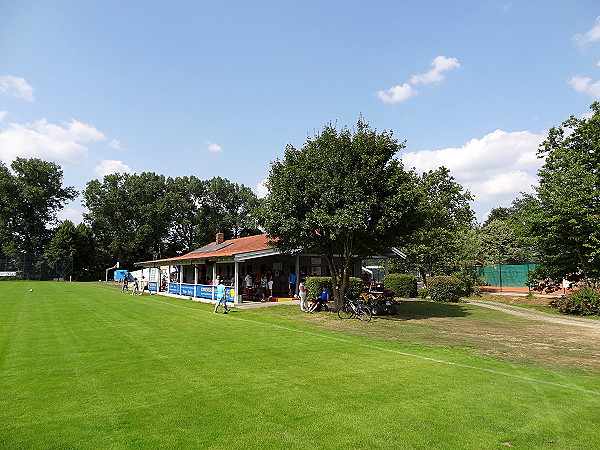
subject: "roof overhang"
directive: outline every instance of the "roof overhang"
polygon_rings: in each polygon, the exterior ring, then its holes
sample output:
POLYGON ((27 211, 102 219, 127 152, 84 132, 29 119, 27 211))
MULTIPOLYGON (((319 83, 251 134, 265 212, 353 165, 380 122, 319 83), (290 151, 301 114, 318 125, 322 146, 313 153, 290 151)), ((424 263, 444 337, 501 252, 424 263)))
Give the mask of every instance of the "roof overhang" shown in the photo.
POLYGON ((238 254, 234 256, 234 262, 243 262, 249 260, 254 259, 271 256, 279 255, 281 254, 278 250, 274 249, 264 249, 266 250, 261 250, 249 252, 238 254))

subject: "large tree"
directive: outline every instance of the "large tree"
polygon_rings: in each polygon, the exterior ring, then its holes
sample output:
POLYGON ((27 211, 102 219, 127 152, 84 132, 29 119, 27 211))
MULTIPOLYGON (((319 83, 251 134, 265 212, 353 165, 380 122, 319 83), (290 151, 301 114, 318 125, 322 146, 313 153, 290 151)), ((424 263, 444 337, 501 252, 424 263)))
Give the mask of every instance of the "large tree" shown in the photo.
POLYGON ((168 195, 173 204, 177 204, 177 208, 172 209, 172 224, 169 230, 168 241, 168 248, 175 252, 190 251, 212 241, 218 232, 224 233, 226 239, 243 237, 258 233, 259 229, 251 213, 258 207, 258 199, 251 189, 243 185, 239 185, 221 177, 216 177, 209 180, 201 180, 193 176, 186 176, 167 179, 168 189, 168 195))
POLYGON ((524 212, 523 216, 530 242, 536 253, 536 276, 540 278, 583 280, 588 285, 600 277, 600 103, 596 102, 591 105, 593 115, 589 118, 577 118, 572 116, 559 127, 552 127, 545 141, 540 145, 538 156, 545 159, 545 163, 538 173, 539 185, 535 190, 535 194, 525 196, 522 202, 524 212))
POLYGON ((226 238, 236 238, 248 236, 259 232, 258 224, 252 213, 258 207, 259 203, 257 196, 250 188, 230 181, 220 177, 216 177, 207 181, 207 191, 209 200, 212 207, 211 212, 212 216, 207 225, 213 237, 218 232, 223 232, 226 238))
POLYGON ((63 171, 57 164, 40 160, 36 158, 27 159, 23 158, 16 158, 11 165, 12 173, 0 161, 0 226, 2 226, 2 250, 7 253, 16 252, 43 252, 51 236, 50 226, 57 223, 57 213, 66 203, 76 197, 77 191, 72 187, 63 187, 63 171))
POLYGON ((88 183, 83 195, 85 205, 90 211, 83 216, 93 230, 102 258, 102 265, 113 265, 117 260, 126 268, 135 262, 160 257, 173 256, 185 251, 189 251, 213 240, 217 232, 223 232, 228 239, 245 236, 259 232, 249 212, 257 207, 258 199, 250 189, 219 177, 204 181, 192 176, 169 178, 153 173, 135 174, 113 174, 105 176, 102 181, 93 180, 88 183))
POLYGON ((474 215, 469 203, 472 199, 470 192, 465 190, 450 174, 448 168, 442 167, 436 170, 423 173, 418 182, 418 188, 421 193, 422 201, 419 206, 419 214, 423 221, 422 225, 398 245, 408 256, 408 261, 419 271, 425 283, 427 274, 451 274, 459 268, 462 259, 464 234, 472 227, 474 220, 474 215))
POLYGON ((96 279, 105 272, 98 265, 98 260, 96 247, 91 228, 86 225, 81 223, 76 226, 69 220, 65 220, 61 224, 55 231, 45 254, 48 261, 56 257, 69 256, 73 258, 73 275, 76 280, 85 281, 96 279))
POLYGON ((139 174, 111 174, 104 177, 103 181, 95 180, 89 181, 83 193, 84 204, 90 212, 83 215, 84 219, 94 232, 102 258, 102 265, 111 265, 118 261, 125 267, 130 267, 134 262, 151 259, 162 254, 164 243, 171 221, 171 211, 179 206, 176 201, 169 201, 165 176, 153 173, 146 172, 139 174))
POLYGON ((332 124, 328 125, 313 138, 308 138, 300 151, 289 144, 285 150, 284 159, 273 162, 267 182, 268 192, 258 213, 259 220, 277 248, 287 252, 310 251, 323 255, 326 259, 333 281, 335 301, 338 306, 348 289, 351 266, 355 261, 389 249, 400 237, 412 231, 418 223, 417 207, 419 202, 415 174, 404 170, 402 164, 394 155, 405 146, 393 138, 393 132, 377 132, 360 119, 354 130, 345 127, 338 131, 332 124), (340 256, 340 267, 336 267, 334 255, 340 256))
POLYGON ((503 207, 493 208, 482 226, 478 229, 479 235, 479 253, 478 258, 482 260, 487 264, 525 264, 535 262, 530 248, 527 245, 527 234, 523 227, 522 208, 522 202, 516 199, 510 207, 503 207))
POLYGON ((6 253, 15 253, 17 250, 15 241, 13 238, 10 227, 13 222, 13 216, 16 209, 17 195, 16 188, 13 177, 10 171, 2 161, 0 161, 0 251, 6 253))

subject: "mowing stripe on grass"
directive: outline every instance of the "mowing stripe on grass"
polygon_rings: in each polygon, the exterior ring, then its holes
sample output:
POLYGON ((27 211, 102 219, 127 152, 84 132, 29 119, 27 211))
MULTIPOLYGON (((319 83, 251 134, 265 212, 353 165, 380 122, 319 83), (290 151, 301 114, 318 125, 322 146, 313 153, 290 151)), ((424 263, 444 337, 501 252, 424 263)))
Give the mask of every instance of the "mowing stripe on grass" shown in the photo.
MULTIPOLYGON (((586 389, 538 379, 515 374, 458 363, 428 357, 386 348, 357 342, 346 339, 303 330, 300 330, 279 325, 271 324, 249 319, 234 317, 230 315, 227 320, 234 320, 241 321, 288 331, 336 341, 371 349, 419 359, 437 363, 480 371, 489 373, 518 379, 531 382, 543 384, 565 389, 577 391, 600 396, 600 392, 586 389)), ((192 310, 198 312, 210 314, 215 314, 211 311, 206 311, 181 305, 178 305, 153 298, 156 302, 175 307, 192 310)), ((223 317, 219 313, 218 317, 223 317)))

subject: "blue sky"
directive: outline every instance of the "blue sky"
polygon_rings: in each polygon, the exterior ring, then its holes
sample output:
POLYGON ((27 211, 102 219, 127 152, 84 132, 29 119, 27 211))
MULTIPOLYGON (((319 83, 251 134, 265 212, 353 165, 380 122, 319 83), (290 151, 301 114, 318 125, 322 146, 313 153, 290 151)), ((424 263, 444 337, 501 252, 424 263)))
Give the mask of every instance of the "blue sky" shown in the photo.
MULTIPOLYGON (((64 169, 64 182, 82 191, 87 181, 112 172, 155 172, 170 176, 194 175, 204 179, 220 176, 248 186, 263 196, 262 182, 268 175, 270 162, 281 156, 288 142, 298 148, 328 122, 352 126, 361 115, 377 130, 393 130, 396 138, 408 141, 401 155, 406 167, 423 171, 446 165, 454 177, 475 195, 474 208, 480 221, 493 206, 506 206, 523 191, 531 191, 540 162, 534 154, 549 129, 572 115, 583 116, 594 100, 600 100, 600 5, 597 0, 465 1, 183 1, 51 1, 21 0, 0 2, 0 159, 8 165, 16 156, 40 158, 57 162, 64 169)), ((59 216, 80 222, 82 206, 74 201, 59 216)))

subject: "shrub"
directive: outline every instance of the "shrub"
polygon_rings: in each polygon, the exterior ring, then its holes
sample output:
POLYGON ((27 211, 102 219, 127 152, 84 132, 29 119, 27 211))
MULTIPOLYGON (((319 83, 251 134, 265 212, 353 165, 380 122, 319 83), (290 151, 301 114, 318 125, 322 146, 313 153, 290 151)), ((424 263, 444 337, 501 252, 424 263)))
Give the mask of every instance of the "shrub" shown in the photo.
POLYGON ((307 277, 305 282, 308 292, 307 298, 314 299, 320 296, 324 287, 332 289, 332 281, 331 277, 307 277))
POLYGON ((570 294, 564 295, 557 299, 550 302, 551 305, 559 311, 565 314, 584 315, 600 315, 600 293, 594 290, 587 288, 582 288, 570 294))
POLYGON ((467 296, 473 293, 477 295, 479 294, 476 291, 480 285, 483 285, 486 281, 482 278, 478 277, 474 267, 462 267, 451 274, 451 275, 459 279, 461 283, 463 291, 462 295, 467 296))
POLYGON ((425 299, 428 297, 429 293, 427 289, 425 288, 423 288, 418 290, 418 295, 421 299, 425 299))
POLYGON ((440 302, 458 302, 463 294, 463 286, 461 282, 458 278, 450 276, 436 276, 429 278, 427 285, 428 292, 432 300, 440 302))
MULTIPOLYGON (((308 292, 308 298, 314 299, 320 296, 324 287, 328 288, 332 290, 332 277, 307 277, 305 282, 308 292)), ((358 297, 362 288, 362 281, 360 278, 350 277, 349 282, 348 297, 353 298, 358 297)))
POLYGON ((389 274, 384 277, 384 282, 385 288, 394 291, 396 297, 409 298, 413 298, 417 297, 417 284, 416 277, 412 275, 402 274, 389 274))

